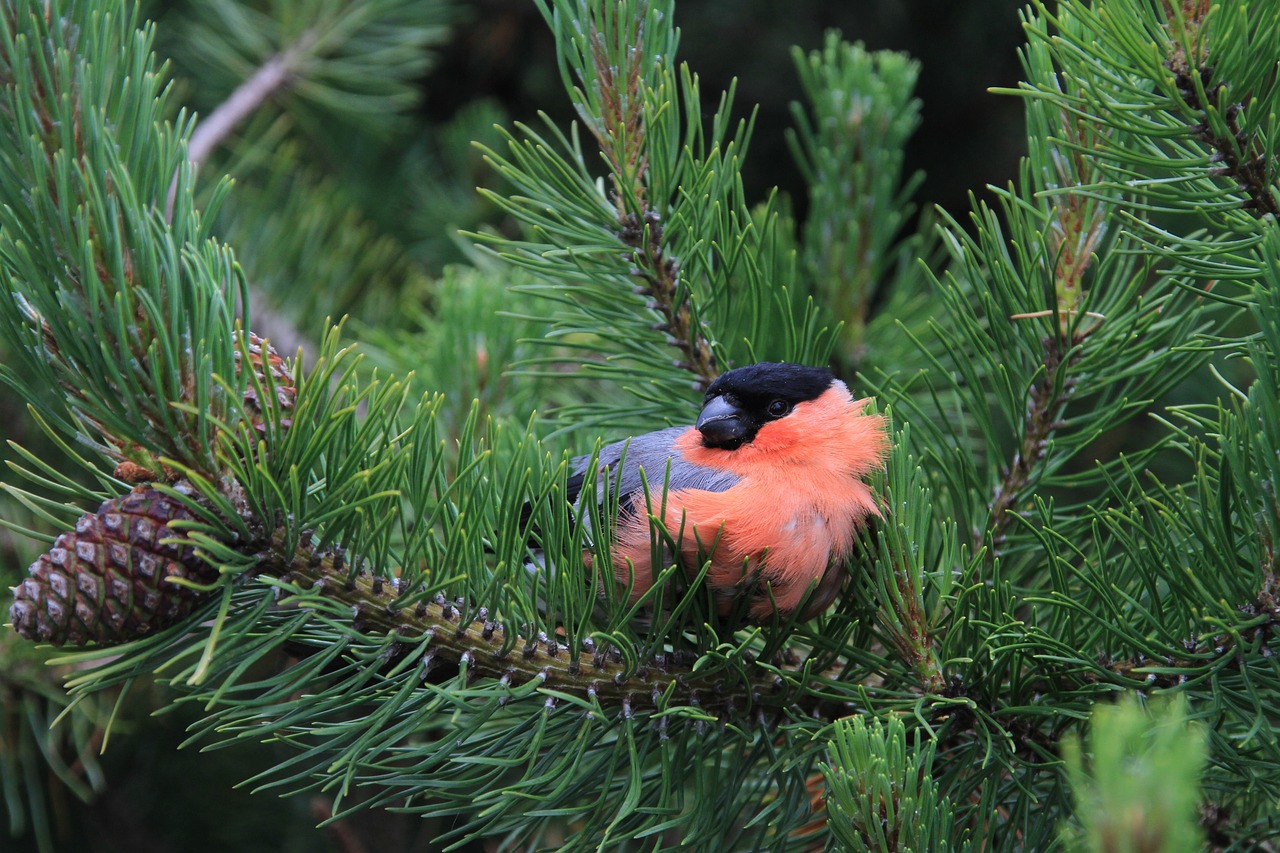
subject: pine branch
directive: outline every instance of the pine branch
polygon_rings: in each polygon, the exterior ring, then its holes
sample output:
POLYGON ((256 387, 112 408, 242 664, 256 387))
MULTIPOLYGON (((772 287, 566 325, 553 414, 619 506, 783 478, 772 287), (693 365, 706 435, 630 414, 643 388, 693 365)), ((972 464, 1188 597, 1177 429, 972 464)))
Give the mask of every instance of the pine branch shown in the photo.
MULTIPOLYGON (((397 644, 384 663, 392 669, 412 650, 425 680, 436 667, 461 669, 469 684, 478 679, 494 679, 507 690, 531 685, 586 706, 620 709, 624 717, 684 705, 721 724, 751 725, 791 714, 830 719, 850 712, 849 706, 831 705, 818 696, 793 691, 794 686, 769 669, 746 670, 739 679, 732 673, 701 674, 693 668, 699 658, 675 653, 629 662, 618 648, 607 648, 588 638, 576 649, 557 636, 508 636, 502 623, 492 620, 486 607, 437 594, 433 601, 400 608, 401 589, 380 577, 359 573, 352 579, 340 553, 322 554, 303 547, 287 558, 274 546, 259 562, 257 572, 279 577, 285 605, 301 605, 318 598, 335 602, 351 615, 353 630, 372 636, 394 635, 397 644), (289 592, 300 597, 291 603, 289 592)), ((793 672, 801 661, 795 654, 783 654, 775 665, 793 672)))
MULTIPOLYGON (((428 603, 412 588, 352 566, 342 550, 301 543, 288 550, 297 533, 287 529, 265 532, 245 509, 250 533, 221 543, 239 553, 245 568, 237 574, 237 585, 254 578, 272 578, 283 607, 323 608, 348 615, 353 632, 373 637, 395 637, 382 665, 395 670, 412 649, 424 679, 438 666, 463 670, 467 680, 492 679, 509 690, 531 684, 590 705, 620 709, 625 717, 685 705, 722 724, 750 725, 793 714, 829 719, 849 712, 850 706, 805 691, 782 674, 797 674, 803 658, 784 649, 767 668, 757 668, 750 653, 743 657, 741 670, 709 668, 699 655, 672 652, 641 659, 587 637, 576 647, 559 635, 513 635, 481 605, 436 594, 428 603)), ((198 489, 180 481, 171 492, 140 486, 126 496, 104 502, 95 513, 83 515, 32 568, 31 574, 18 589, 11 616, 16 631, 30 640, 78 645, 90 640, 108 646, 164 629, 184 619, 219 589, 218 574, 200 554, 217 544, 207 539, 188 539, 181 532, 216 510, 201 501, 199 517, 184 496, 200 501, 198 489)))
POLYGON ((1153 8, 1119 5, 1099 11, 1075 2, 1052 12, 1038 3, 1039 19, 1027 25, 1038 33, 1051 22, 1063 44, 1057 55, 1064 81, 1094 79, 1094 86, 1066 93, 1058 81, 1028 82, 1018 93, 1058 104, 1082 120, 1112 133, 1093 153, 1106 177, 1092 189, 1124 192, 1148 210, 1199 214, 1219 229, 1242 235, 1256 234, 1254 221, 1275 209, 1275 144, 1280 135, 1273 110, 1280 92, 1270 44, 1280 33, 1276 17, 1233 5, 1211 11, 1207 4, 1194 0, 1185 3, 1161 2, 1162 18, 1153 8), (1142 34, 1126 41, 1122 34, 1142 34))
MULTIPOLYGON (((331 113, 326 127, 312 127, 311 131, 330 136, 333 124, 354 112, 361 117, 360 131, 367 134, 394 120, 419 98, 405 83, 423 74, 431 60, 428 49, 446 31, 441 25, 447 16, 444 3, 406 3, 401 0, 378 0, 372 3, 315 4, 312 10, 276 8, 261 14, 238 3, 218 1, 201 6, 198 24, 183 34, 174 54, 181 64, 193 62, 204 80, 230 75, 238 85, 194 127, 187 150, 193 163, 202 164, 253 116, 274 113, 289 117, 293 137, 305 139, 315 119, 306 119, 304 104, 320 104, 331 113), (380 66, 375 76, 355 73, 373 55, 380 66)), ((351 290, 373 295, 364 301, 375 304, 380 275, 402 285, 403 258, 388 258, 387 235, 372 236, 367 222, 354 222, 351 211, 335 217, 334 233, 316 238, 294 218, 287 232, 260 236, 261 214, 247 227, 237 224, 249 214, 244 201, 264 178, 260 170, 238 164, 237 179, 246 185, 218 223, 240 240, 240 256, 251 276, 253 326, 287 352, 315 352, 316 346, 298 328, 312 329, 325 317, 353 313, 351 290), (306 316, 298 302, 276 291, 268 301, 258 290, 279 291, 276 254, 291 261, 290 277, 305 281, 310 271, 297 254, 316 257, 314 266, 333 271, 334 287, 308 281, 314 293, 339 294, 315 317, 306 316), (367 239, 368 265, 378 273, 346 269, 347 243, 367 239), (254 250, 256 242, 270 243, 270 260, 254 250)), ((281 145, 280 139, 257 140, 262 134, 250 128, 232 154, 252 162, 256 145, 270 146, 272 177, 303 170, 283 152, 297 156, 297 143, 281 145)), ((288 189, 269 186, 265 194, 280 193, 295 205, 310 204, 305 222, 318 229, 319 214, 333 204, 332 186, 315 187, 321 180, 288 189)), ((278 209, 279 195, 271 199, 281 217, 293 211, 278 209)))
MULTIPOLYGON (((209 128, 210 142, 217 142, 271 96, 290 95, 289 113, 304 124, 345 119, 360 121, 362 132, 393 129, 421 96, 413 84, 431 64, 430 48, 445 38, 450 11, 446 2, 408 2, 401 0, 340 1, 308 0, 291 7, 262 9, 230 0, 211 0, 196 7, 177 35, 181 45, 172 52, 185 71, 206 81, 205 91, 222 91, 218 109, 209 113, 209 121, 221 110, 220 119, 209 128), (310 117, 304 104, 321 112, 310 117)), ((198 139, 198 150, 205 149, 204 139, 198 139)))
MULTIPOLYGON (((283 52, 268 59, 223 102, 195 126, 188 140, 187 155, 193 165, 199 165, 207 160, 214 150, 222 146, 234 131, 266 102, 294 83, 293 78, 314 34, 308 31, 283 52)), ((244 306, 253 318, 257 328, 287 352, 305 353, 314 349, 294 325, 268 305, 255 287, 248 290, 249 304, 244 306)), ((165 209, 167 217, 171 219, 176 180, 165 209)))
POLYGON ((1223 164, 1211 170, 1211 175, 1231 177, 1247 199, 1243 207, 1259 217, 1280 215, 1280 203, 1275 192, 1275 152, 1266 150, 1263 140, 1248 132, 1241 122, 1244 105, 1239 99, 1229 103, 1224 110, 1219 103, 1215 103, 1215 115, 1210 115, 1205 105, 1212 101, 1218 101, 1230 91, 1229 81, 1213 86, 1214 68, 1208 64, 1213 44, 1205 27, 1211 6, 1207 0, 1193 0, 1176 7, 1168 0, 1163 0, 1165 17, 1169 22, 1172 36, 1171 55, 1163 65, 1174 73, 1174 84, 1184 104, 1201 119, 1193 128, 1194 136, 1214 150, 1209 162, 1223 164))

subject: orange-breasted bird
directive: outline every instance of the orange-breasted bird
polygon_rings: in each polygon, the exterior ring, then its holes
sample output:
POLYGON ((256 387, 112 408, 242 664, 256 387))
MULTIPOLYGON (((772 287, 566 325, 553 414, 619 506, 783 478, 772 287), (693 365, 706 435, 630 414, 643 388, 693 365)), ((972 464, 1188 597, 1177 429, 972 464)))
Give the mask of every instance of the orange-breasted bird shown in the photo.
POLYGON ((657 515, 680 550, 674 557, 691 576, 710 560, 706 579, 721 617, 744 607, 749 618, 759 623, 788 618, 803 606, 802 620, 826 610, 840 590, 857 530, 880 512, 864 477, 882 465, 889 447, 885 417, 864 412, 869 399, 854 400, 845 384, 823 369, 787 363, 760 363, 727 371, 710 385, 694 426, 667 428, 605 446, 597 456, 574 459, 568 494, 583 519, 582 488, 593 457, 598 467, 597 484, 607 480, 619 500, 611 552, 614 577, 623 590, 630 583, 632 603, 652 587, 654 570, 649 515, 657 515))

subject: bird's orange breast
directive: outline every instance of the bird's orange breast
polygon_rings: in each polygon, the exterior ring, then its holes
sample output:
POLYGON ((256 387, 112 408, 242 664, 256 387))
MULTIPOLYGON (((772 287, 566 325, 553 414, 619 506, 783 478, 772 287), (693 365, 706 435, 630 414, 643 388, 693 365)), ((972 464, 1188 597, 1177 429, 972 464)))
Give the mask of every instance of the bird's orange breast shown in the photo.
MULTIPOLYGON (((784 617, 795 611, 813 589, 804 617, 812 616, 830 604, 844 579, 842 570, 828 568, 841 563, 849 556, 857 528, 879 510, 863 477, 881 465, 888 446, 883 416, 860 414, 867 401, 852 401, 839 382, 817 399, 799 404, 789 417, 764 425, 751 443, 733 450, 705 448, 692 428, 677 439, 672 451, 690 463, 732 472, 739 478, 738 484, 724 491, 674 490, 666 496, 665 512, 654 495, 653 515, 660 515, 669 534, 680 542, 680 562, 690 571, 701 567, 700 559, 711 559, 707 582, 715 593, 723 614, 747 585, 758 594, 751 604, 752 617, 763 622, 776 610, 784 617)), ((621 583, 633 582, 632 601, 649 589, 653 571, 649 518, 639 513, 619 523, 613 554, 615 575, 621 583)), ((644 494, 635 496, 635 506, 644 507, 644 494)))

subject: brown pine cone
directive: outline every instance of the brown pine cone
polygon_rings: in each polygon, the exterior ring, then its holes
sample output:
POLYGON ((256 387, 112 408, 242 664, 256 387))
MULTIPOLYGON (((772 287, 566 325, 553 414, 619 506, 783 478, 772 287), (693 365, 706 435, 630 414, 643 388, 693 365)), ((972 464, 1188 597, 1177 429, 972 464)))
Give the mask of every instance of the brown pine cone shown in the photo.
POLYGON ((167 523, 195 518, 179 501, 152 488, 140 485, 127 495, 104 502, 96 513, 82 515, 73 531, 59 535, 52 548, 31 565, 28 577, 14 590, 15 600, 9 611, 14 630, 27 639, 56 644, 80 645, 90 642, 107 645, 125 642, 168 626, 192 612, 208 594, 171 582, 179 578, 206 585, 218 579, 218 572, 198 558, 190 545, 161 541, 182 535, 167 523))
MULTIPOLYGON (((286 428, 291 425, 291 419, 285 415, 292 412, 296 396, 296 391, 288 362, 266 341, 249 331, 248 344, 249 361, 255 375, 266 389, 268 370, 270 374, 281 413, 281 425, 286 428)), ((246 415, 257 431, 265 435, 266 428, 255 387, 251 383, 245 390, 244 398, 246 415)), ((237 368, 240 364, 241 353, 238 347, 235 352, 237 368)))
MULTIPOLYGON (((264 390, 268 387, 267 376, 269 371, 281 413, 281 426, 287 429, 291 423, 289 415, 295 406, 296 390, 288 362, 266 341, 250 331, 247 335, 248 361, 264 390)), ((119 455, 123 457, 113 472, 117 478, 133 483, 142 483, 160 480, 174 483, 182 474, 163 465, 151 454, 134 445, 126 446, 108 435, 107 441, 118 448, 119 455)), ((248 421, 260 435, 266 435, 266 424, 258 398, 257 390, 251 382, 244 391, 245 413, 248 421)), ((238 372, 243 357, 238 346, 234 354, 238 372)))

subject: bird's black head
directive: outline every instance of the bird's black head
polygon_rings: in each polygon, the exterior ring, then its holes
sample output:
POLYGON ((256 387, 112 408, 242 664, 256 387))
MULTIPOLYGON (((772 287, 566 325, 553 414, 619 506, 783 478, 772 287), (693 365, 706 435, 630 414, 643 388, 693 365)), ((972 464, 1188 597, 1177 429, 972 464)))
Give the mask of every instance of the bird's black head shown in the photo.
POLYGON ((817 398, 831 386, 832 378, 830 370, 789 363, 775 363, 765 362, 734 369, 719 376, 708 388, 702 410, 694 426, 701 432, 704 446, 732 450, 752 441, 763 425, 787 416, 797 404, 817 398))

